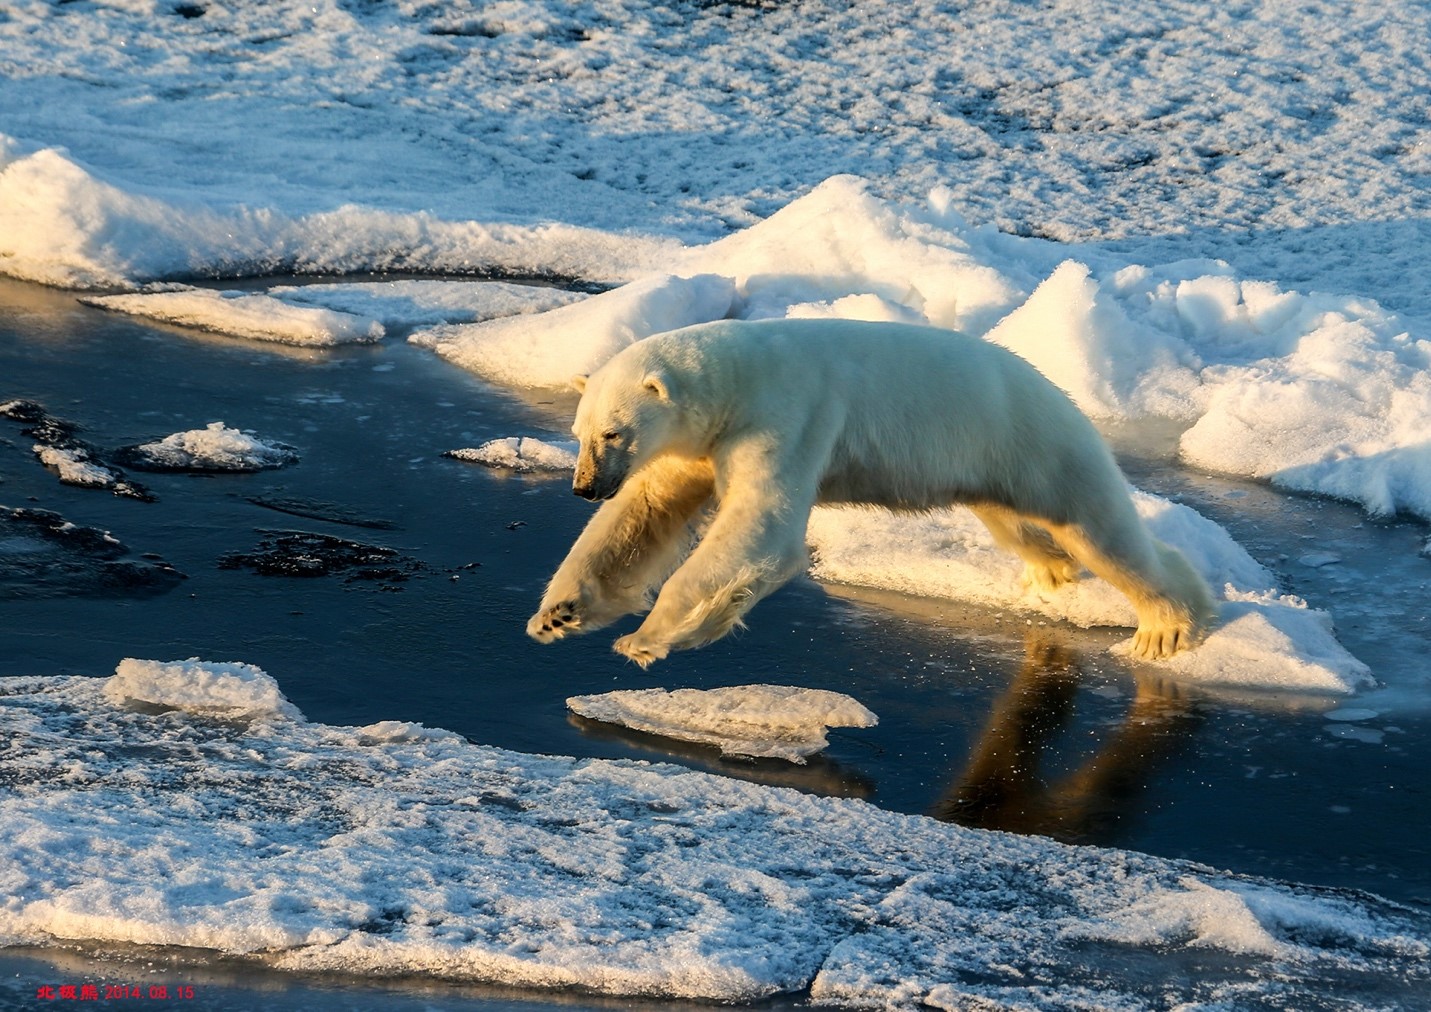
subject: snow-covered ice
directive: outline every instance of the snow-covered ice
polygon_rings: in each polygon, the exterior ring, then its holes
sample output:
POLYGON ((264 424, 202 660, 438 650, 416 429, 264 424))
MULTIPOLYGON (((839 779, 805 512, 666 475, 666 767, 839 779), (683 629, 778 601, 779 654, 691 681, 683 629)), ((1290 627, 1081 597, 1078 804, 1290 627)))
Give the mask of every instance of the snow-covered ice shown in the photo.
POLYGON ((567 698, 567 707, 584 718, 622 725, 643 732, 719 748, 724 755, 782 759, 801 764, 828 745, 826 730, 832 727, 870 727, 878 723, 876 715, 850 696, 832 691, 780 685, 754 684, 710 689, 662 689, 626 690, 567 698))
POLYGON ((126 464, 148 470, 171 471, 249 472, 286 466, 297 461, 299 455, 292 447, 259 438, 252 433, 228 427, 221 421, 214 421, 203 428, 174 433, 160 440, 126 448, 122 455, 126 464))
POLYGON ((384 336, 384 327, 375 320, 322 308, 291 305, 267 295, 194 288, 182 288, 141 294, 94 296, 83 301, 98 307, 142 316, 159 321, 196 327, 237 336, 297 345, 321 346, 378 341, 384 336))
POLYGON ((1425 915, 1368 896, 1229 875, 1189 863, 958 827, 849 800, 824 798, 659 765, 524 755, 468 743, 461 737, 401 721, 349 728, 304 722, 264 673, 248 664, 127 660, 110 680, 65 676, 0 679, 0 762, 8 787, 0 799, 0 939, 41 945, 77 939, 210 949, 288 968, 371 974, 414 974, 601 992, 739 1001, 807 987, 819 1002, 865 1007, 905 1007, 1142 1008, 1149 988, 1171 1003, 1262 1002, 1298 1008, 1330 987, 1349 1002, 1366 993, 1396 1001, 1428 986, 1431 925, 1425 915), (1183 954, 1220 953, 1195 975, 1163 972, 1183 954))

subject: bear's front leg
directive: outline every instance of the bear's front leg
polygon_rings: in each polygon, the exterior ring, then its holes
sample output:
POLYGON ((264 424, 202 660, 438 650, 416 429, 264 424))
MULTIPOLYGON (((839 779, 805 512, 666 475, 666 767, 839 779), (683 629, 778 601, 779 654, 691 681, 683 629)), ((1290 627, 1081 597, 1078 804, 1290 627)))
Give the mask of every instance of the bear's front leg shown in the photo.
POLYGON ((806 568, 805 533, 813 500, 813 481, 792 482, 787 472, 781 480, 766 470, 758 481, 728 481, 729 490, 705 538, 681 567, 666 582, 645 621, 636 632, 619 638, 612 648, 645 668, 675 650, 699 647, 725 636, 754 604, 806 568))
POLYGON ((712 493, 710 463, 677 458, 659 458, 629 478, 620 491, 596 512, 551 580, 538 609, 527 624, 527 634, 542 643, 605 626, 627 614, 644 609, 651 586, 667 573, 688 542, 688 525, 712 493))

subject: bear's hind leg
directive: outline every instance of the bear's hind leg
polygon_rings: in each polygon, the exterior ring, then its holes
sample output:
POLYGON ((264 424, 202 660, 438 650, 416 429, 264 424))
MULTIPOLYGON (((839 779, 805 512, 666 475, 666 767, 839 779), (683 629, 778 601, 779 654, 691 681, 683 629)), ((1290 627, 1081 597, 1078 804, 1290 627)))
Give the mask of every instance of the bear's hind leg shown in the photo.
POLYGON ((969 507, 974 514, 988 529, 996 544, 1017 555, 1025 564, 1023 581, 1027 588, 1053 592, 1064 584, 1078 579, 1080 567, 1074 559, 1056 543, 1050 533, 1041 526, 1004 507, 983 505, 969 507))
POLYGON ((687 546, 689 524, 713 493, 712 471, 708 462, 663 457, 654 461, 628 479, 622 489, 595 513, 551 580, 538 609, 527 624, 527 634, 542 642, 551 642, 566 635, 591 631, 646 607, 648 594, 674 567, 687 546))
POLYGON ((1138 620, 1131 651, 1137 656, 1149 660, 1163 659, 1195 646, 1216 612, 1206 584, 1181 554, 1150 537, 1129 501, 1126 507, 1111 509, 1084 524, 1049 525, 1055 540, 1075 559, 1123 593, 1133 603, 1138 620))

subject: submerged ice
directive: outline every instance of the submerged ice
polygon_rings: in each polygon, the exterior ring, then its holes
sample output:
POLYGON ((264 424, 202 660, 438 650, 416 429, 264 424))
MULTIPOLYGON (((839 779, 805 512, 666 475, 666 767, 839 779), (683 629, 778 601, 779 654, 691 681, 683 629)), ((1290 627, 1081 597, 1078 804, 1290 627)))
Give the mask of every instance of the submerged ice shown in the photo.
POLYGON ((0 939, 13 944, 79 939, 206 948, 286 967, 369 973, 418 973, 512 984, 735 1001, 808 988, 817 1001, 880 1008, 926 1003, 952 1009, 983 1000, 1037 1009, 1144 1007, 1151 994, 1172 1005, 1228 998, 1303 1008, 1330 984, 1342 998, 1410 996, 1431 984, 1431 921, 1373 897, 1232 876, 1183 862, 967 829, 843 800, 738 782, 668 766, 523 755, 472 744, 455 735, 394 721, 360 728, 306 723, 264 672, 242 663, 126 661, 113 678, 53 677, 0 679, 0 777, 0 939), (1156 968, 1194 952, 1220 952, 1195 978, 1156 968))

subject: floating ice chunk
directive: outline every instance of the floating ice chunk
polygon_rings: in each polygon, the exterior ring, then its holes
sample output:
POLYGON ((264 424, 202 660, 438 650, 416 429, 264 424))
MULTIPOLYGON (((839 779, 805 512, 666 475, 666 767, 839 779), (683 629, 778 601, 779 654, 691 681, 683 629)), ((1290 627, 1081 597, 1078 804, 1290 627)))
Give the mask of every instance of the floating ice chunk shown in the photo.
POLYGON ((1333 723, 1324 728, 1325 732, 1334 737, 1362 742, 1368 744, 1379 745, 1384 742, 1384 731, 1352 724, 1338 723, 1333 723))
POLYGON ((375 320, 328 309, 290 304, 268 295, 194 288, 120 295, 88 297, 80 301, 105 309, 242 337, 295 345, 320 346, 378 341, 385 335, 383 325, 375 320))
POLYGON ((298 461, 297 451, 287 445, 263 440, 248 432, 226 427, 222 420, 208 423, 205 428, 175 433, 160 440, 131 447, 124 450, 124 462, 131 466, 158 471, 249 472, 281 467, 298 461))
MULTIPOLYGON (((1104 581, 1090 576, 1048 592, 1024 587, 1021 562, 997 546, 971 512, 960 508, 910 515, 878 511, 820 507, 813 512, 807 534, 815 556, 811 572, 814 578, 1039 614, 1081 626, 1134 626, 1137 619, 1129 602, 1104 581)), ((1371 681, 1369 670, 1335 640, 1329 616, 1275 590, 1273 575, 1255 561, 1218 525, 1185 506, 1137 491, 1134 502, 1154 536, 1183 552, 1214 589, 1223 587, 1222 619, 1200 646, 1159 665, 1159 670, 1192 680, 1215 684, 1347 693, 1371 681)))
POLYGON ((92 461, 85 449, 74 447, 47 446, 36 443, 32 450, 46 466, 55 469, 62 483, 88 487, 110 488, 116 485, 118 478, 116 474, 107 468, 92 461))
POLYGON ((726 755, 785 759, 798 764, 827 747, 827 727, 870 727, 878 723, 876 715, 851 697, 833 691, 764 684, 709 689, 674 689, 625 690, 568 698, 567 706, 578 715, 665 737, 717 747, 726 755))
POLYGON ((355 729, 360 742, 364 744, 401 743, 427 741, 447 741, 466 742, 465 738, 454 732, 439 728, 430 728, 420 723, 394 720, 385 720, 355 729))
POLYGON ((469 325, 432 328, 414 334, 408 339, 485 378, 519 387, 561 387, 577 375, 591 372, 629 344, 654 334, 727 317, 735 295, 731 279, 703 273, 694 277, 654 276, 545 313, 510 317, 469 325))
POLYGON ((1331 721, 1338 721, 1355 722, 1373 719, 1380 716, 1380 712, 1372 709, 1352 707, 1342 707, 1323 714, 1324 719, 1331 721))
POLYGON ((1312 552, 1300 556, 1297 561, 1301 564, 1310 568, 1318 568, 1342 562, 1340 556, 1330 552, 1312 552))
POLYGON ((1218 623, 1196 649, 1180 652, 1160 664, 1160 669, 1171 675, 1204 683, 1260 688, 1346 693, 1374 683, 1369 668, 1336 642, 1330 617, 1326 612, 1309 608, 1300 599, 1273 591, 1241 592, 1228 585, 1224 590, 1218 623))
POLYGON ((195 657, 185 661, 165 662, 128 658, 121 661, 114 675, 104 683, 104 697, 113 704, 121 707, 132 701, 201 714, 243 717, 275 716, 301 721, 304 715, 283 696, 274 679, 256 666, 241 662, 207 662, 195 657))
POLYGON ((489 441, 475 448, 466 448, 449 451, 446 455, 457 459, 479 463, 490 467, 508 469, 521 473, 565 471, 575 469, 577 441, 560 441, 550 442, 531 437, 506 437, 489 441))
POLYGON ((416 279, 395 281, 332 283, 276 286, 268 290, 268 295, 290 304, 315 306, 380 321, 386 329, 468 323, 514 315, 548 311, 589 297, 584 294, 547 286, 490 281, 416 279))

